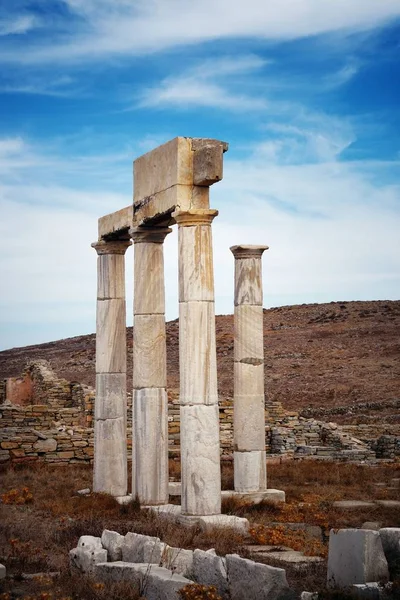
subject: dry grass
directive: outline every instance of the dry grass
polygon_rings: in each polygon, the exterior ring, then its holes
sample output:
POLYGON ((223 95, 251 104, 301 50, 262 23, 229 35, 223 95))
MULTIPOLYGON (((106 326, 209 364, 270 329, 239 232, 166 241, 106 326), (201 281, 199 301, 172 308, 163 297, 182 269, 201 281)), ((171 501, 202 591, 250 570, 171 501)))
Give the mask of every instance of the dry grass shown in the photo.
MULTIPOLYGON (((93 587, 92 583, 69 572, 68 553, 76 544, 81 535, 88 534, 99 536, 105 528, 118 531, 122 534, 132 531, 159 537, 170 545, 177 547, 206 549, 214 547, 219 555, 236 552, 249 557, 248 540, 223 529, 202 532, 198 527, 180 527, 140 508, 137 501, 121 507, 111 496, 96 494, 82 497, 75 494, 78 489, 91 486, 92 473, 89 467, 52 467, 38 464, 33 467, 8 468, 1 473, 0 493, 12 503, 0 505, 0 561, 6 564, 8 570, 16 579, 1 583, 0 592, 12 593, 14 597, 32 596, 32 600, 60 600, 64 598, 94 600, 105 600, 103 589, 93 587), (56 572, 61 575, 47 587, 40 580, 35 583, 18 581, 22 573, 56 572), (27 498, 29 502, 22 502, 21 498, 27 498), (49 597, 39 596, 49 592, 49 597)), ((301 541, 299 535, 284 529, 285 523, 306 523, 320 526, 325 534, 324 543, 331 527, 360 527, 364 521, 378 521, 384 526, 400 526, 400 510, 378 506, 362 510, 351 511, 338 510, 332 506, 335 499, 372 499, 382 497, 397 498, 398 491, 388 492, 374 485, 379 482, 389 484, 391 479, 400 476, 400 464, 375 467, 305 461, 269 465, 269 487, 286 490, 287 502, 283 507, 268 503, 253 507, 246 506, 234 499, 224 500, 223 512, 247 517, 258 534, 252 541, 269 541, 259 536, 273 533, 275 542, 301 541)), ((288 568, 287 573, 290 584, 298 589, 323 589, 326 573, 326 565, 317 565, 303 572, 288 568)), ((134 589, 128 593, 122 586, 107 596, 118 599, 136 600, 138 594, 134 589)), ((222 468, 224 487, 233 487, 232 465, 224 463, 222 468)), ((179 475, 179 463, 173 461, 174 476, 179 475)))

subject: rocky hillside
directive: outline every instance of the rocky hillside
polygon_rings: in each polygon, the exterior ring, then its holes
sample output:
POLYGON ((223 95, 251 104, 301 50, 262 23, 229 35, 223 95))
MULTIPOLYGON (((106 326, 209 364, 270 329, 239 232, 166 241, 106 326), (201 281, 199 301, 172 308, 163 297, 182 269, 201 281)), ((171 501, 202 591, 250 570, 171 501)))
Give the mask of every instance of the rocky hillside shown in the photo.
MULTIPOLYGON (((354 420, 360 411, 365 415, 398 418, 389 401, 400 397, 400 301, 372 301, 368 302, 347 302, 278 307, 264 311, 265 380, 268 399, 282 402, 286 409, 322 409, 329 412, 336 407, 352 407, 341 412, 354 414, 335 416, 334 420, 354 420)), ((28 359, 41 358, 48 360, 59 375, 69 380, 94 385, 95 363, 95 337, 93 334, 0 352, 0 378, 20 375, 28 359)), ((231 396, 233 392, 233 315, 217 316, 217 345, 220 395, 231 396)), ((168 365, 168 387, 179 388, 178 339, 178 320, 167 323, 168 365)), ((128 375, 132 369, 132 328, 127 328, 128 357, 128 375)))

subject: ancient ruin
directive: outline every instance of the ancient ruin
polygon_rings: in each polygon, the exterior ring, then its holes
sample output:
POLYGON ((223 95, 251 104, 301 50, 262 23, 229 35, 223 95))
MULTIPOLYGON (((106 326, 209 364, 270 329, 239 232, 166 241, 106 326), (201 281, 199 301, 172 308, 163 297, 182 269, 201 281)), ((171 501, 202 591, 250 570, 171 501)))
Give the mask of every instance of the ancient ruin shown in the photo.
MULTIPOLYGON (((168 504, 168 422, 163 243, 173 224, 178 224, 179 248, 179 336, 181 459, 181 515, 194 516, 220 515, 221 511, 220 445, 216 355, 213 265, 211 224, 219 212, 209 207, 209 187, 222 179, 225 142, 207 139, 176 138, 134 161, 134 206, 99 219, 99 239, 93 246, 98 254, 98 292, 96 346, 96 384, 94 490, 122 497, 127 494, 126 416, 126 372, 124 255, 132 237, 134 244, 134 303, 132 449, 132 494, 147 506, 168 504)), ((266 247, 238 246, 232 249, 236 258, 235 301, 236 331, 235 336, 235 488, 239 493, 266 491, 261 256, 266 247)))

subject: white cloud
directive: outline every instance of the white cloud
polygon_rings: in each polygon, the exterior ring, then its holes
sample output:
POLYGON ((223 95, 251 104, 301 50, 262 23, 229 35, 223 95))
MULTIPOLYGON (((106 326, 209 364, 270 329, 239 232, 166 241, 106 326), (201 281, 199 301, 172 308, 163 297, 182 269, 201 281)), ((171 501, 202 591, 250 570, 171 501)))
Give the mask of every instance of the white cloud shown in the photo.
POLYGON ((177 46, 221 39, 254 37, 271 40, 285 40, 341 31, 348 32, 368 30, 382 25, 400 14, 399 0, 327 0, 323 2, 319 0, 269 0, 250 0, 243 2, 236 0, 205 0, 201 2, 188 2, 184 0, 149 0, 145 2, 122 0, 118 1, 112 0, 91 1, 83 0, 64 0, 71 12, 80 19, 71 19, 69 30, 67 21, 63 22, 62 33, 59 38, 54 37, 54 18, 49 21, 48 28, 52 35, 48 45, 42 38, 29 52, 15 48, 2 55, 3 60, 31 63, 50 63, 56 61, 85 61, 110 55, 130 55, 156 51, 177 46))
POLYGON ((236 111, 265 109, 268 103, 263 99, 239 93, 235 90, 241 87, 239 77, 243 78, 266 65, 266 61, 254 55, 245 55, 237 58, 227 57, 212 61, 208 60, 199 64, 177 76, 167 77, 158 85, 141 92, 138 106, 143 107, 173 106, 194 107, 192 106, 215 107, 236 111))
POLYGON ((33 29, 37 27, 39 23, 38 19, 32 15, 21 15, 13 18, 5 19, 0 20, 0 36, 20 35, 24 34, 33 29))
MULTIPOLYGON (((307 137, 300 126, 298 155, 290 163, 284 160, 284 153, 268 148, 267 141, 253 147, 247 158, 240 160, 225 155, 224 180, 211 188, 211 206, 219 209, 220 213, 213 226, 216 297, 217 313, 232 313, 233 259, 228 247, 238 243, 265 243, 271 246, 264 259, 265 305, 350 299, 396 299, 400 293, 400 261, 399 218, 400 186, 385 184, 383 175, 388 166, 383 162, 341 162, 334 152, 326 160, 319 154, 313 162, 301 163, 301 142, 307 148, 307 137)), ((0 140, 0 165, 14 161, 0 188, 1 219, 0 224, 0 280, 6 283, 2 289, 0 326, 2 347, 46 341, 94 331, 96 268, 96 254, 89 244, 96 239, 97 217, 129 204, 129 197, 103 188, 103 171, 107 162, 106 157, 67 157, 60 153, 49 152, 21 138, 0 140), (71 172, 81 162, 87 165, 73 184, 57 182, 63 168, 71 172)), ((167 318, 177 317, 177 234, 175 230, 165 241, 167 318)), ((127 307, 128 323, 132 323, 132 250, 127 252, 127 307)), ((276 130, 274 144, 289 147, 296 128, 276 130)), ((132 168, 114 157, 113 168, 118 167, 118 176, 110 184, 112 189, 123 172, 130 181, 132 168)), ((391 162, 392 173, 400 169, 400 163, 391 162)), ((314 118, 323 127, 323 115, 314 118)))

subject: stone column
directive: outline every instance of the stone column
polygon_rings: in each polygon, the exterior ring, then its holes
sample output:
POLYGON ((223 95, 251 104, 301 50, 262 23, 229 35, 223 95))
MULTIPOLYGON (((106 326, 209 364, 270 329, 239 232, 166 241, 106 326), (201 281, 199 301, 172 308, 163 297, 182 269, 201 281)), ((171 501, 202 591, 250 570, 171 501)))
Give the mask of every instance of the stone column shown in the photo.
POLYGON ((167 392, 165 308, 164 272, 163 243, 166 235, 172 231, 170 228, 153 226, 132 228, 131 233, 134 244, 134 310, 133 355, 132 472, 132 495, 139 498, 141 504, 156 505, 168 503, 168 407, 167 392))
POLYGON ((117 496, 127 495, 126 387, 126 313, 125 290, 125 253, 131 242, 127 240, 101 241, 92 244, 98 255, 98 267, 96 335, 96 375, 94 468, 93 490, 117 496))
POLYGON ((216 515, 221 513, 221 488, 218 397, 217 382, 213 270, 211 222, 219 211, 208 209, 193 209, 186 211, 178 211, 172 214, 179 227, 179 329, 181 468, 182 491, 181 502, 183 515, 216 515))
POLYGON ((264 357, 263 334, 263 303, 261 257, 268 246, 240 245, 230 248, 235 258, 234 343, 234 486, 236 492, 246 493, 266 491, 265 417, 264 398, 264 357))

